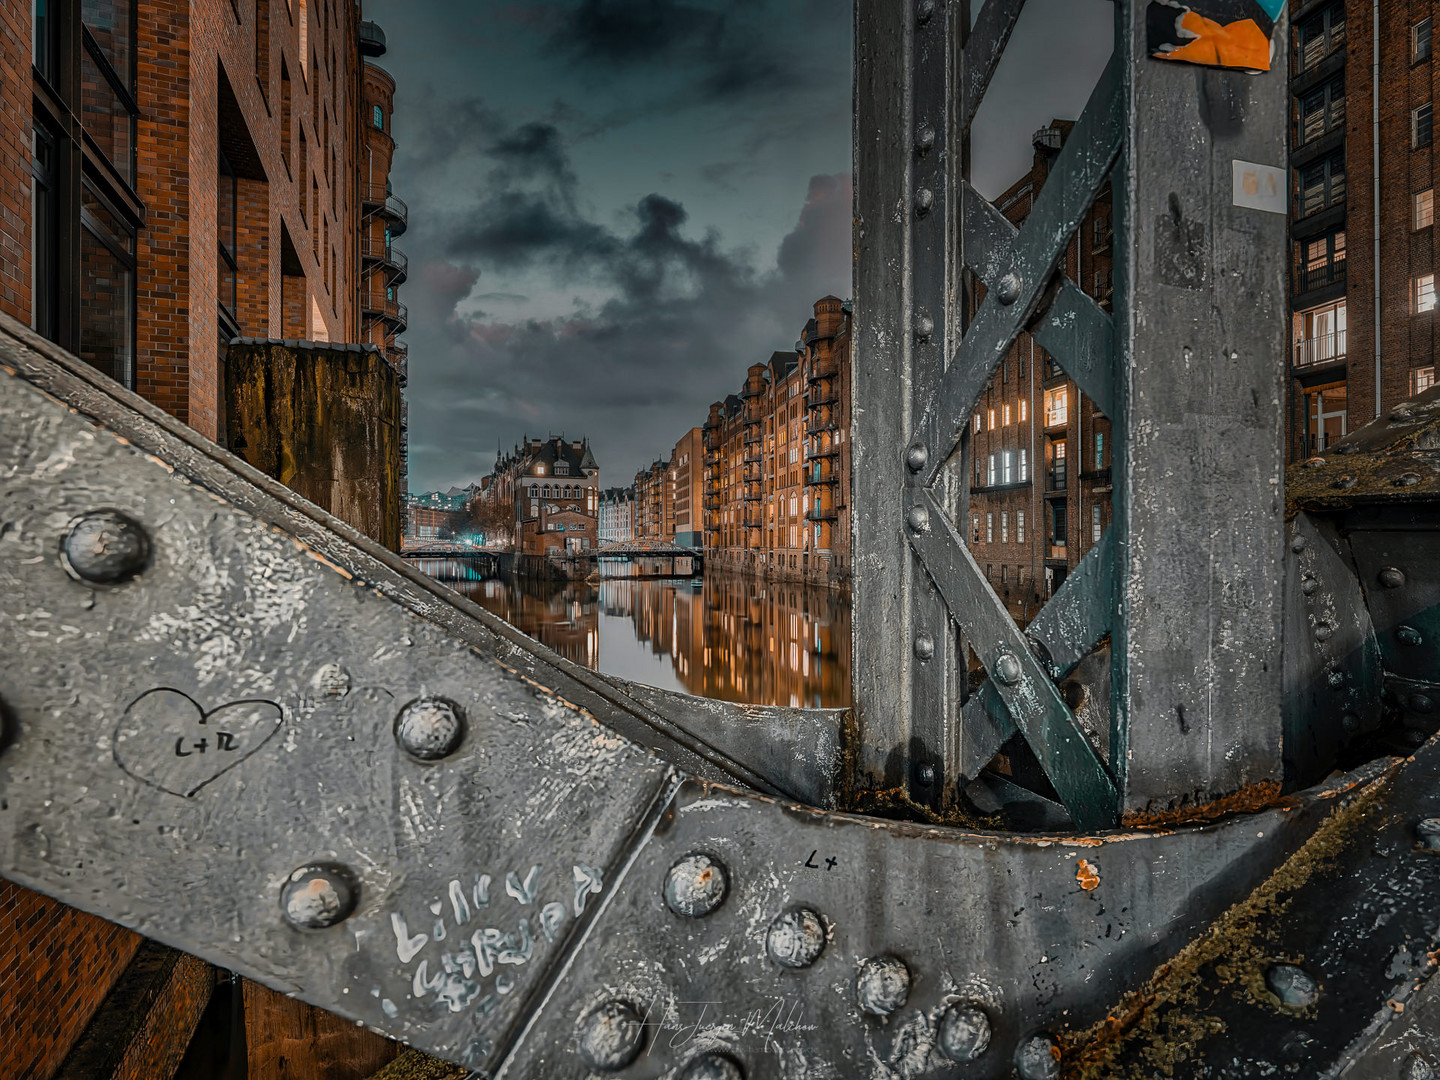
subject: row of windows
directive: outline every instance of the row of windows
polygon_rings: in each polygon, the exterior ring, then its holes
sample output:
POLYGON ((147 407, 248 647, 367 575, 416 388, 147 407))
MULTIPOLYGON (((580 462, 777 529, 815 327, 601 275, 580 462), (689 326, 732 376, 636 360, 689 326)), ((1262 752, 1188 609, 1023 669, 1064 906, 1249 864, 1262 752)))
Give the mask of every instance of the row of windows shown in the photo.
MULTIPOLYGON (((1010 543, 1011 512, 1007 511, 991 512, 984 513, 983 532, 983 543, 995 543, 997 535, 996 531, 997 517, 999 528, 998 537, 1000 543, 1010 543)), ((1051 533, 1050 540, 1057 546, 1065 546, 1067 537, 1067 504, 1063 500, 1052 503, 1050 519, 1051 533)), ((1090 526, 1092 543, 1098 543, 1103 533, 1104 519, 1102 507, 1098 502, 1091 505, 1090 526)), ((1024 543, 1026 539, 1026 515, 1024 510, 1016 510, 1013 514, 1016 543, 1024 543)), ((971 535, 972 545, 982 543, 982 531, 981 514, 971 514, 971 535)))

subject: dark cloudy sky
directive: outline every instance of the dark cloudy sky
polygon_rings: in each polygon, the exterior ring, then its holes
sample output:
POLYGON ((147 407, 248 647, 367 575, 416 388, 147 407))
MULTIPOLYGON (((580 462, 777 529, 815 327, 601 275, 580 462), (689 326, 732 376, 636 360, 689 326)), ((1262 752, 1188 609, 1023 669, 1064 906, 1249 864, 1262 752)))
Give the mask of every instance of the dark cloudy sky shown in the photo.
MULTIPOLYGON (((747 366, 793 345, 816 299, 828 293, 850 298, 852 11, 848 0, 365 0, 364 11, 386 30, 390 51, 380 62, 396 77, 394 191, 410 204, 409 231, 397 243, 410 256, 410 277, 400 293, 409 306, 411 490, 475 481, 492 466, 498 441, 508 447, 524 433, 590 437, 607 486, 628 484, 637 469, 668 453, 684 430, 703 422, 709 403, 737 389, 747 366)), ((1106 0, 1030 0, 1004 64, 974 133, 974 168, 978 186, 992 196, 1029 167, 1029 134, 1054 116, 1075 117, 1109 52, 1113 5, 1106 0)))

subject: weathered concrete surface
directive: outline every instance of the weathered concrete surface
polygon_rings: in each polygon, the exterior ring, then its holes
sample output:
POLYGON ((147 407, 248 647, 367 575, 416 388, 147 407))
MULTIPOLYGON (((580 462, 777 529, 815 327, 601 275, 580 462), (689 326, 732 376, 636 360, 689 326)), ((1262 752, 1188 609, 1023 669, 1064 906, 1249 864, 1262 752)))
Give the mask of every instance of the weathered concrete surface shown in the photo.
POLYGON ((394 551, 400 547, 400 389, 397 374, 378 352, 358 347, 314 342, 241 339, 228 347, 225 388, 228 448, 299 494, 394 551))

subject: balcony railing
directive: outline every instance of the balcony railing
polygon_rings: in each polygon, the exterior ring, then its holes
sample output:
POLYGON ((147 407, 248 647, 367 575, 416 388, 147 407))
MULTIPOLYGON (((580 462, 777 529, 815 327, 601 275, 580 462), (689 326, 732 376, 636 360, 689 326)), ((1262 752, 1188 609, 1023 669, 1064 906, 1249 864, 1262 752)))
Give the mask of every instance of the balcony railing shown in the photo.
POLYGON ((805 513, 807 520, 820 522, 827 521, 838 521, 839 511, 837 507, 813 507, 805 513))
POLYGON ((1067 487, 1067 466, 1062 462, 1052 467, 1047 474, 1047 483, 1046 490, 1056 492, 1065 491, 1067 487))
POLYGON ((841 450, 838 445, 833 444, 831 445, 811 450, 806 453, 806 460, 809 461, 822 458, 838 456, 841 450))
POLYGON ((408 309, 406 305, 384 295, 375 293, 362 294, 362 312, 365 316, 383 318, 394 326, 394 333, 401 333, 408 324, 408 309))
POLYGON ((812 384, 822 380, 835 377, 838 373, 838 360, 832 355, 815 362, 807 378, 807 383, 812 384))
POLYGON ((392 284, 398 284, 404 281, 408 275, 408 258, 405 253, 391 245, 386 245, 382 239, 374 237, 363 237, 361 245, 361 256, 364 261, 382 266, 387 269, 387 280, 392 284))
POLYGON ((1340 330, 1294 341, 1294 367, 1305 367, 1342 360, 1346 357, 1347 331, 1340 330))
POLYGON ((810 399, 807 403, 807 409, 813 409, 837 405, 839 400, 837 395, 832 392, 820 397, 810 399))
POLYGON ((1346 281, 1346 260, 1342 257, 1338 259, 1332 259, 1318 265, 1304 268, 1297 272, 1297 292, 1306 292, 1346 281))
POLYGON ((361 183, 361 196, 362 208, 367 214, 379 212, 391 223, 392 236, 399 236, 404 232, 408 224, 408 206, 405 201, 387 191, 384 184, 367 184, 361 183))
POLYGON ((1065 426, 1068 422, 1068 403, 1053 407, 1047 407, 1044 412, 1046 428, 1065 426))

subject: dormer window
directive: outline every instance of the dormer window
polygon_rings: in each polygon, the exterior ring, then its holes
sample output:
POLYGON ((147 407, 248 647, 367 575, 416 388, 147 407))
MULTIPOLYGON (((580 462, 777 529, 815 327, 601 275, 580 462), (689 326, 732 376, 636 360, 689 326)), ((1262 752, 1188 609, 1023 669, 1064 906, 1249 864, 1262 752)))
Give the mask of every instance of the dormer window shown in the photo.
POLYGON ((569 471, 568 463, 561 461, 557 461, 554 471, 556 475, 568 475, 569 471))
POLYGON ((536 474, 544 476, 545 471, 543 465, 536 465, 536 474))

